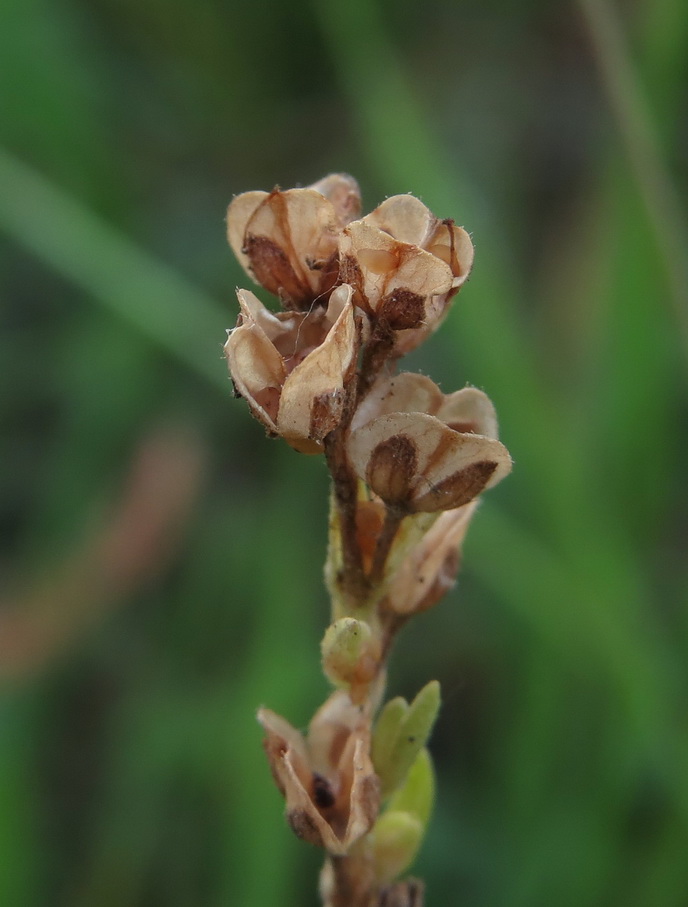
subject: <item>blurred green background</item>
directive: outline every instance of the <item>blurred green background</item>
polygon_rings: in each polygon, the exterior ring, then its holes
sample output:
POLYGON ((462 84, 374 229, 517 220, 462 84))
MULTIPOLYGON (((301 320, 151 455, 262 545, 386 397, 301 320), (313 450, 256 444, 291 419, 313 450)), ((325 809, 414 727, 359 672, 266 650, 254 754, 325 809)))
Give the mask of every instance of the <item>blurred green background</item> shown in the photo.
POLYGON ((445 702, 433 743, 440 778, 436 815, 415 871, 428 881, 428 905, 493 907, 684 907, 688 902, 688 573, 687 395, 688 315, 685 231, 688 11, 683 0, 626 3, 433 0, 313 0, 2 0, 0 11, 0 362, 2 366, 0 461, 0 904, 9 907, 312 907, 320 854, 290 836, 260 748, 255 708, 265 703, 302 727, 326 693, 316 653, 328 610, 320 573, 325 551, 327 476, 323 463, 267 441, 241 401, 233 400, 220 348, 237 310, 232 288, 247 283, 225 243, 223 217, 234 192, 308 183, 335 169, 358 177, 368 210, 389 194, 410 191, 472 232, 477 252, 475 270, 442 331, 408 363, 452 390, 470 381, 493 396, 515 464, 513 475, 486 499, 471 529, 460 583, 451 596, 402 637, 391 674, 390 692, 411 696, 432 676, 442 681, 445 702))

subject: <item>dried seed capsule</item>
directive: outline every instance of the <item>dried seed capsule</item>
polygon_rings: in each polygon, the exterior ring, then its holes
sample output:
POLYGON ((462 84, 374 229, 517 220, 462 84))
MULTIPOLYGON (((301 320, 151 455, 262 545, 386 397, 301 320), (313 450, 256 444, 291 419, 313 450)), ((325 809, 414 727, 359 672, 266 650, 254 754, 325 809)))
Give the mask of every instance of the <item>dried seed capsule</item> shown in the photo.
POLYGON ((285 811, 288 822, 298 836, 337 855, 345 854, 351 845, 370 830, 378 814, 380 799, 379 784, 370 759, 370 739, 369 716, 341 690, 332 695, 318 711, 311 722, 306 739, 284 719, 267 709, 260 709, 258 719, 266 734, 264 745, 276 784, 286 800, 285 811))
POLYGON ((356 472, 385 503, 408 513, 421 512, 435 512, 457 508, 473 500, 484 490, 498 483, 511 470, 511 460, 505 447, 494 439, 475 434, 454 431, 435 416, 413 413, 393 413, 375 418, 352 433, 348 445, 349 456, 356 472))
POLYGON ((403 355, 418 345, 438 327, 446 314, 450 300, 467 278, 473 262, 473 245, 467 233, 450 220, 438 220, 422 202, 410 195, 390 197, 365 217, 348 225, 340 236, 340 278, 354 287, 354 302, 396 333, 394 355, 403 355))
POLYGON ((337 426, 342 415, 345 398, 345 387, 355 369, 358 341, 350 287, 342 285, 332 293, 327 310, 318 309, 308 313, 272 313, 249 291, 241 290, 237 293, 241 308, 240 324, 229 335, 225 348, 228 365, 238 393, 246 399, 254 416, 260 420, 270 433, 284 437, 293 448, 306 453, 321 452, 323 438, 337 426))
POLYGON ((346 174, 332 174, 310 187, 299 189, 248 192, 235 197, 227 211, 227 229, 229 243, 243 267, 256 282, 281 299, 286 308, 307 311, 315 301, 325 299, 337 282, 339 269, 338 236, 341 228, 360 212, 360 196, 356 181, 346 174))
POLYGON ((406 615, 426 610, 436 604, 453 585, 460 565, 461 546, 477 504, 475 500, 463 506, 440 514, 432 526, 416 545, 410 550, 390 579, 385 598, 386 606, 396 613, 406 615))

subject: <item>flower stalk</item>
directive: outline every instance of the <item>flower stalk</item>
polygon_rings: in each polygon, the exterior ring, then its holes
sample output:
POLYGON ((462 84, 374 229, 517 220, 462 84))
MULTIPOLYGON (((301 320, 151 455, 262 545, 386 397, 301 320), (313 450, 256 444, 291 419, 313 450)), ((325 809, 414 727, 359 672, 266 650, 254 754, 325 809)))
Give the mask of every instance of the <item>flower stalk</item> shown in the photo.
POLYGON ((273 778, 285 800, 286 819, 296 835, 326 852, 319 890, 324 907, 423 907, 423 883, 403 877, 420 847, 431 812, 434 789, 433 763, 426 747, 440 704, 439 684, 432 680, 410 704, 398 696, 383 704, 387 661, 399 630, 416 615, 435 605, 453 584, 459 568, 461 546, 481 493, 499 482, 512 469, 510 455, 498 439, 495 410, 485 393, 469 386, 446 396, 428 377, 398 370, 399 360, 435 332, 472 268, 473 248, 469 235, 449 219, 440 220, 412 195, 392 196, 363 218, 356 180, 345 174, 332 174, 308 188, 245 193, 235 198, 228 209, 228 241, 251 279, 279 300, 279 311, 270 311, 251 291, 237 290, 241 313, 236 328, 230 332, 224 349, 235 389, 270 436, 280 437, 299 452, 325 456, 332 483, 326 582, 332 601, 332 617, 321 644, 322 670, 334 689, 312 719, 305 735, 267 708, 257 713, 273 778))

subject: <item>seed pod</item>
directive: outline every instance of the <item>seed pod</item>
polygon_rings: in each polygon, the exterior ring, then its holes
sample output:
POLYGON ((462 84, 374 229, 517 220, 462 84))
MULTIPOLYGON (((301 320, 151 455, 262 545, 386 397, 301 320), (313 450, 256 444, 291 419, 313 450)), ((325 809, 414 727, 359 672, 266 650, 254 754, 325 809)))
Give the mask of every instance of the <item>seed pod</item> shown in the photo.
POLYGON ((297 836, 336 855, 345 854, 353 843, 369 831, 378 815, 380 798, 378 781, 369 756, 370 736, 368 717, 359 706, 354 705, 345 691, 338 691, 331 696, 315 715, 305 738, 284 719, 267 709, 259 710, 258 719, 265 732, 264 746, 276 784, 285 798, 285 811, 288 822, 297 836))
POLYGON ((235 197, 227 211, 227 232, 230 245, 243 267, 252 278, 270 292, 280 297, 286 308, 304 311, 331 291, 337 281, 339 267, 338 238, 340 229, 360 211, 360 197, 356 180, 344 174, 332 174, 311 187, 300 189, 246 192, 235 197))
POLYGON ((499 441, 479 435, 454 431, 436 417, 420 413, 392 413, 374 419, 352 433, 349 441, 348 452, 355 471, 385 503, 407 513, 444 511, 457 508, 471 501, 483 491, 499 482, 511 470, 511 460, 505 447, 499 441))
POLYGON ((390 197, 367 216, 350 224, 340 236, 340 279, 354 286, 354 302, 397 334, 393 355, 403 355, 418 345, 438 327, 446 314, 450 300, 467 278, 473 262, 473 245, 467 233, 451 221, 437 219, 422 202, 410 195, 390 197))
POLYGON ((403 372, 396 375, 378 380, 360 404, 352 422, 352 429, 355 430, 378 416, 387 414, 416 412, 434 415, 454 431, 477 434, 490 438, 498 439, 498 427, 495 409, 490 399, 485 393, 474 387, 465 387, 446 396, 429 377, 417 373, 403 372))
POLYGON ((326 312, 321 309, 306 314, 294 313, 273 314, 249 291, 241 290, 237 293, 241 308, 240 325, 230 333, 225 346, 225 353, 237 392, 246 399, 253 414, 273 434, 283 436, 293 448, 305 453, 321 452, 323 438, 339 424, 345 401, 345 387, 355 369, 358 340, 350 287, 342 285, 333 292, 326 312))
POLYGON ((392 576, 387 589, 385 601, 388 608, 396 613, 407 615, 426 610, 436 604, 454 584, 460 564, 461 546, 477 504, 475 500, 459 508, 447 511, 439 515, 429 530, 408 553, 392 576))

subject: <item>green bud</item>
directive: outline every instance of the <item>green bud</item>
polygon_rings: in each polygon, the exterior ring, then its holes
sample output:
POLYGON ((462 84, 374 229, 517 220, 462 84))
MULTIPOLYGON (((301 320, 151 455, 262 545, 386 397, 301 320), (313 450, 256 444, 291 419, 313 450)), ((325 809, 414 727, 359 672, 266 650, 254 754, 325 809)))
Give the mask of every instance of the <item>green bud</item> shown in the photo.
POLYGON ((373 859, 376 879, 383 884, 388 884, 404 872, 413 862, 422 841, 424 829, 419 820, 408 812, 388 810, 380 816, 374 826, 371 834, 373 859))
POLYGON ((339 686, 354 683, 362 679, 361 675, 366 673, 365 661, 369 660, 373 647, 372 632, 368 623, 346 616, 336 621, 327 629, 321 644, 322 664, 324 672, 331 682, 339 686))
POLYGON ((429 821, 434 801, 435 787, 435 775, 431 757, 426 747, 420 751, 403 784, 392 796, 389 801, 388 810, 407 812, 417 818, 425 830, 429 821))
POLYGON ((400 697, 387 704, 381 714, 374 732, 372 756, 375 769, 381 781, 383 798, 390 795, 401 785, 419 753, 426 745, 440 707, 440 689, 438 681, 431 681, 418 694, 409 707, 400 697))

